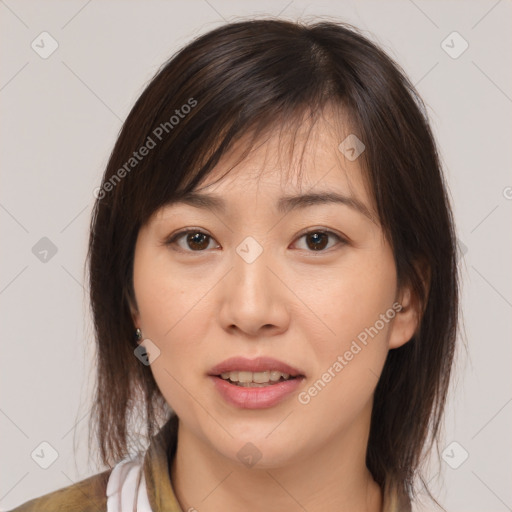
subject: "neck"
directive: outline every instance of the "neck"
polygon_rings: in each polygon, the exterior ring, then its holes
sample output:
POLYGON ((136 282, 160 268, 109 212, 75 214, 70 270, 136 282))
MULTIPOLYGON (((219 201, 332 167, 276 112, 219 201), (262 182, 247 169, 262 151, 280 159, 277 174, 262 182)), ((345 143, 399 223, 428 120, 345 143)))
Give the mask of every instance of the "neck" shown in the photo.
POLYGON ((178 431, 178 441, 176 453, 171 465, 171 480, 175 494, 183 511, 200 510, 204 512, 212 512, 220 510, 264 510, 268 512, 279 512, 283 510, 306 510, 310 512, 347 512, 357 510, 361 512, 382 512, 382 495, 380 487, 373 479, 365 464, 369 425, 369 414, 363 414, 357 424, 353 424, 344 432, 338 433, 326 443, 288 464, 260 469, 256 466, 249 468, 221 454, 191 431, 180 421, 178 431))

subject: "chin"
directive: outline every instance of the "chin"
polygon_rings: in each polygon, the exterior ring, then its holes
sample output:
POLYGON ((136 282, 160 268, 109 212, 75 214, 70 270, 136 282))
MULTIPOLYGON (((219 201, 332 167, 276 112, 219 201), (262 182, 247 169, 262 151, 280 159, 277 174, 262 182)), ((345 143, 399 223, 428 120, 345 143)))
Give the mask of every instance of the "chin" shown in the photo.
POLYGON ((274 433, 267 437, 268 431, 253 436, 247 435, 237 435, 233 432, 233 439, 230 438, 227 443, 223 442, 218 444, 211 440, 221 454, 235 463, 249 469, 273 469, 282 467, 296 462, 300 457, 298 450, 299 446, 296 440, 288 435, 286 431, 280 432, 281 436, 274 433))

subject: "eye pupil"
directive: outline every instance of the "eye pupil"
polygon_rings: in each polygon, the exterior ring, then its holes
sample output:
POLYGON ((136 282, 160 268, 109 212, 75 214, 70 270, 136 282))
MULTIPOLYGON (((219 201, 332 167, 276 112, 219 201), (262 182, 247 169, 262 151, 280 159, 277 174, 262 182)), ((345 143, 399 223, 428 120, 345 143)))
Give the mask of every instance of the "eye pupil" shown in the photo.
POLYGON ((307 235, 307 239, 313 241, 313 245, 311 246, 308 242, 308 247, 314 250, 319 250, 323 249, 327 245, 327 241, 328 237, 327 237, 326 233, 321 233, 315 232, 307 235))
MULTIPOLYGON (((192 230, 188 230, 178 234, 171 240, 167 243, 179 245, 175 240, 185 238, 186 251, 190 252, 205 252, 209 247, 212 237, 204 232, 192 230)), ((342 245, 344 244, 343 240, 337 235, 329 231, 311 231, 299 237, 302 239, 306 239, 306 245, 308 250, 314 252, 323 252, 326 247, 328 246, 330 237, 334 236, 342 245)))
POLYGON ((190 233, 187 237, 187 242, 190 248, 199 250, 204 249, 208 247, 208 235, 201 233, 198 232, 194 233, 190 233), (206 244, 204 243, 206 240, 206 244))

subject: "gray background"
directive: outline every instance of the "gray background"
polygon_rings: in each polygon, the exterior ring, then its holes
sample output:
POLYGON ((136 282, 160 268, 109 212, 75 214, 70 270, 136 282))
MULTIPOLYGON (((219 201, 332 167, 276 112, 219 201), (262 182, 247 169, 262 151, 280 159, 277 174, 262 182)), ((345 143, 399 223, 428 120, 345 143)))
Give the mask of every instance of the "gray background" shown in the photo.
POLYGON ((441 446, 445 457, 431 463, 428 473, 437 497, 448 511, 512 511, 512 479, 511 264, 510 211, 512 207, 511 144, 511 35, 512 5, 510 1, 433 1, 345 2, 196 0, 192 1, 69 1, 65 2, 0 0, 1 67, 0 78, 2 184, 0 194, 1 256, 0 295, 2 337, 0 421, 0 509, 5 510, 102 470, 87 459, 87 423, 94 372, 92 333, 83 268, 93 195, 123 120, 145 85, 164 61, 193 37, 225 22, 248 16, 278 15, 287 19, 326 17, 356 24, 401 64, 426 101, 452 195, 463 262, 463 303, 467 351, 461 346, 447 412, 445 433, 441 446), (39 53, 51 50, 51 39, 39 35, 46 30, 59 45, 54 53, 43 59, 39 53), (465 43, 451 32, 458 32, 470 47, 455 59, 465 43), (54 449, 59 457, 46 469, 40 467, 51 463, 54 449))

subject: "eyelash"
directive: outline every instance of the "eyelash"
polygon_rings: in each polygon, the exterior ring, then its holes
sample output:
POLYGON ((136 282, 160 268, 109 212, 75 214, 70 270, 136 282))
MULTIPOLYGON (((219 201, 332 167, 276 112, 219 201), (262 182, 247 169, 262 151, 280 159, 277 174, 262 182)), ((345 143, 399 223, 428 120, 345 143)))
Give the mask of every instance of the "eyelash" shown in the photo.
MULTIPOLYGON (((182 237, 190 233, 206 235, 211 240, 215 240, 212 236, 199 229, 187 229, 170 236, 164 243, 166 245, 177 245, 177 241, 182 237)), ((337 239, 342 246, 346 245, 348 242, 344 237, 332 231, 323 229, 313 229, 300 234, 296 240, 298 240, 310 234, 322 234, 331 235, 337 239)), ((186 249, 178 248, 181 252, 192 253, 203 253, 207 251, 207 249, 194 251, 186 249)), ((318 251, 306 250, 307 252, 314 253, 324 253, 329 252, 332 248, 326 249, 322 249, 318 251)))

